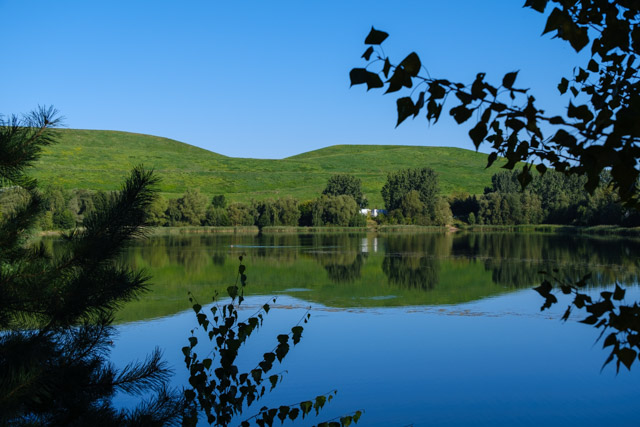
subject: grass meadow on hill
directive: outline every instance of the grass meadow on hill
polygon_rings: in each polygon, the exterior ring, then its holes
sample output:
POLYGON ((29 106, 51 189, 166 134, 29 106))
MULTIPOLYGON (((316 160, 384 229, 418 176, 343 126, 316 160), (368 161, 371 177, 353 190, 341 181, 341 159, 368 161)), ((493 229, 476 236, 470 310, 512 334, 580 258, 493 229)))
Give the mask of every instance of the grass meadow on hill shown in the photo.
POLYGON ((348 145, 332 146, 283 159, 231 158, 177 141, 154 136, 113 131, 59 129, 59 143, 46 148, 34 171, 36 177, 47 183, 58 185, 66 189, 79 188, 94 190, 115 190, 134 165, 141 164, 154 169, 161 179, 160 190, 166 198, 177 198, 188 188, 198 188, 206 195, 224 194, 229 201, 244 201, 291 196, 302 201, 316 198, 323 190, 329 177, 336 173, 351 173, 362 180, 363 190, 373 207, 382 207, 381 189, 389 172, 404 168, 430 167, 438 173, 443 194, 463 191, 479 195, 490 182, 491 175, 498 171, 498 165, 485 170, 487 158, 485 154, 457 148, 380 145, 348 145))

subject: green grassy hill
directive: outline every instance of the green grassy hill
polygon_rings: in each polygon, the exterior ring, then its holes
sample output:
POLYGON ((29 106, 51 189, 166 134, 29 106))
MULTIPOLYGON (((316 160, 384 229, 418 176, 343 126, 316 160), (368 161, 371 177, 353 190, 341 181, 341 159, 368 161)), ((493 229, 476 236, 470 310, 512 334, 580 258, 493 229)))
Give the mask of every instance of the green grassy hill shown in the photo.
POLYGON ((431 167, 439 173, 443 194, 449 194, 455 190, 478 194, 489 184, 491 175, 497 171, 496 166, 485 171, 486 155, 458 148, 401 146, 359 145, 333 146, 283 159, 265 159, 231 158, 166 138, 124 132, 60 129, 60 143, 45 148, 43 155, 36 165, 34 175, 43 182, 57 184, 67 189, 82 188, 97 190, 111 190, 117 188, 132 166, 140 163, 155 170, 162 179, 161 190, 165 197, 178 197, 188 188, 198 188, 207 195, 224 194, 233 201, 291 196, 301 200, 313 199, 321 193, 329 177, 335 173, 350 173, 362 179, 363 189, 373 207, 383 207, 380 192, 388 172, 409 167, 431 167))

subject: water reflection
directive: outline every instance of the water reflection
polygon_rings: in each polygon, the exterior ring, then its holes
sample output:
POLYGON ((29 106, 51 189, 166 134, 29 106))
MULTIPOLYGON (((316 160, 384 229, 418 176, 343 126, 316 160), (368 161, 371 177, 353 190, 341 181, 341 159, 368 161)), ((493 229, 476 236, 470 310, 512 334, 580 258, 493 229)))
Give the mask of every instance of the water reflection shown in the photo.
POLYGON ((389 235, 385 241, 385 255, 382 265, 382 270, 387 277, 390 283, 409 288, 424 290, 431 290, 439 283, 440 258, 449 256, 452 245, 452 238, 450 234, 418 234, 416 235, 389 235))
POLYGON ((493 282, 511 288, 522 288, 531 286, 540 281, 540 271, 552 271, 555 267, 568 277, 581 277, 590 272, 594 274, 589 285, 602 286, 616 282, 631 283, 638 283, 638 255, 640 251, 640 240, 589 238, 571 235, 518 234, 496 233, 494 234, 465 234, 455 237, 451 255, 483 261, 486 270, 491 272, 493 282))
POLYGON ((304 252, 311 256, 324 268, 327 273, 329 280, 335 283, 352 283, 361 278, 361 269, 365 262, 368 255, 367 246, 362 243, 368 241, 367 237, 362 237, 358 235, 342 234, 336 234, 332 235, 311 235, 309 240, 302 240, 300 244, 310 243, 313 248, 304 252))
MULTIPOLYGON (((598 239, 567 235, 489 233, 485 234, 439 234, 435 233, 374 235, 362 233, 336 234, 277 234, 260 236, 223 234, 164 236, 136 242, 123 256, 123 261, 144 270, 153 277, 152 291, 141 300, 132 302, 119 312, 120 321, 138 320, 172 314, 188 308, 187 291, 193 292, 205 304, 216 291, 223 290, 236 278, 237 255, 245 252, 249 279, 248 292, 252 295, 270 295, 284 293, 332 307, 368 307, 458 304, 539 285, 541 270, 560 269, 561 274, 576 277, 592 271, 590 286, 611 284, 617 281, 626 286, 638 284, 640 241, 625 239, 598 239)), ((55 239, 49 242, 55 249, 55 239)))

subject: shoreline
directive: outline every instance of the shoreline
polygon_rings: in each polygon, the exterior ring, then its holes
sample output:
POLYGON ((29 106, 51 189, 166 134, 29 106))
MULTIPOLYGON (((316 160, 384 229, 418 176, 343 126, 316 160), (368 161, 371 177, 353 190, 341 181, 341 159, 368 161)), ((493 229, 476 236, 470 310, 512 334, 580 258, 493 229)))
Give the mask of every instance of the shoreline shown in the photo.
MULTIPOLYGON (((263 227, 262 234, 295 234, 299 233, 320 234, 343 233, 370 233, 383 234, 392 233, 396 234, 415 233, 532 233, 582 235, 591 236, 640 238, 640 227, 634 227, 630 228, 610 225, 590 226, 551 225, 547 224, 529 225, 478 225, 457 224, 445 226, 393 225, 386 225, 371 227, 309 227, 279 226, 263 227)), ((224 227, 202 226, 187 226, 183 227, 149 227, 148 237, 172 235, 193 234, 249 234, 258 235, 260 231, 257 226, 228 226, 224 227)), ((61 236, 66 230, 48 230, 35 233, 40 237, 61 236)))

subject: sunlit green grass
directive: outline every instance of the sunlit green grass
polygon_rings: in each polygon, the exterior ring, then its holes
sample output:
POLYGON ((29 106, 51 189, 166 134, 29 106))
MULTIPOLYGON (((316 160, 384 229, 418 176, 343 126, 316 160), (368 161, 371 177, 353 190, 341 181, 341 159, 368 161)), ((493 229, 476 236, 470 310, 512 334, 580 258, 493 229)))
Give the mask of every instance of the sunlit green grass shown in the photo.
POLYGON ((160 190, 168 198, 178 197, 188 188, 198 188, 207 195, 224 194, 232 201, 292 196, 300 200, 309 200, 319 196, 331 174, 348 172, 362 179, 364 191, 373 207, 383 206, 380 192, 388 173, 402 168, 431 167, 439 173, 441 187, 444 194, 461 191, 479 195, 490 182, 490 177, 498 168, 485 169, 486 155, 458 148, 366 145, 349 145, 333 146, 283 159, 231 158, 183 143, 161 137, 112 131, 83 130, 59 129, 60 143, 45 148, 42 158, 37 162, 34 174, 44 182, 59 185, 66 189, 81 188, 96 190, 115 190, 134 165, 141 164, 154 169, 162 179, 160 190))

